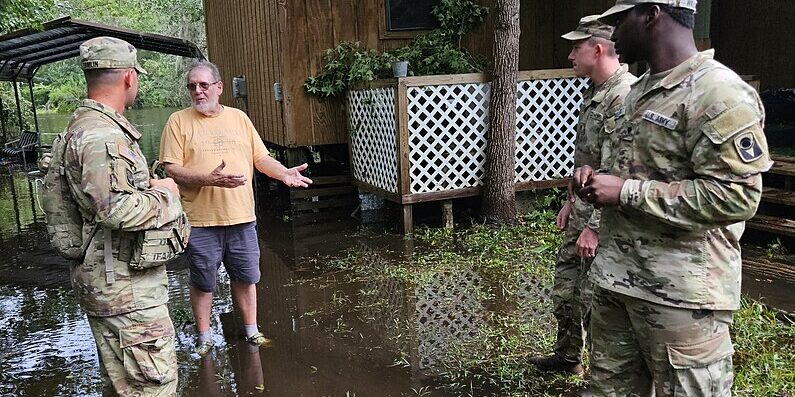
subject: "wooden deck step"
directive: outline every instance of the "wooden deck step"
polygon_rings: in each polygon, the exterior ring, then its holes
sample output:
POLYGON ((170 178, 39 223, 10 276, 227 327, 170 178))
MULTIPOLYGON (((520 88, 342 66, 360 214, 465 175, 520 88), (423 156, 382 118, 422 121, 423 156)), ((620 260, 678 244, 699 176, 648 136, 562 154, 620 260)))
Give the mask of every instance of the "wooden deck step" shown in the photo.
POLYGON ((795 238, 795 221, 783 218, 764 215, 756 215, 753 219, 749 220, 746 224, 749 229, 752 229, 771 233, 795 238))
POLYGON ((795 191, 791 191, 777 188, 768 187, 764 187, 762 201, 765 202, 786 205, 791 206, 795 206, 795 191))
MULTIPOLYGON (((795 176, 795 162, 784 161, 780 160, 774 160, 774 163, 770 170, 766 173, 788 176, 792 177, 795 176)), ((791 159, 795 160, 791 157, 784 157, 787 159, 791 159)), ((780 158, 783 156, 776 156, 776 158, 780 158)))
POLYGON ((793 156, 782 155, 776 154, 771 154, 771 159, 776 162, 795 163, 795 157, 793 156))
POLYGON ((789 280, 795 280, 795 267, 790 263, 785 263, 778 260, 773 260, 759 256, 754 256, 746 257, 744 254, 743 261, 743 271, 747 270, 759 274, 764 274, 767 276, 781 278, 789 280))
POLYGON ((347 175, 335 175, 331 176, 315 176, 311 177, 314 183, 306 189, 296 188, 290 189, 290 215, 294 225, 303 225, 325 220, 338 220, 348 218, 358 204, 358 190, 351 183, 351 177, 347 175))

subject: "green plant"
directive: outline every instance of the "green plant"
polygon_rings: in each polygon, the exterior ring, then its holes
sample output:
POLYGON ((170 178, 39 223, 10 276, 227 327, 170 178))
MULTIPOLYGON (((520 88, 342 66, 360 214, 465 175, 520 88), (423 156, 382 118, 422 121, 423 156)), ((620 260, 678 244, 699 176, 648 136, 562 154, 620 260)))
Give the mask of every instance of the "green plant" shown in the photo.
POLYGON ((482 71, 487 63, 484 59, 471 56, 461 45, 462 38, 482 23, 488 13, 488 8, 478 5, 472 0, 443 0, 432 12, 441 24, 438 28, 418 36, 408 45, 390 52, 379 53, 375 50, 363 48, 360 43, 343 42, 334 48, 325 50, 323 58, 324 64, 323 68, 317 75, 308 77, 304 85, 308 93, 322 97, 332 97, 340 94, 353 84, 391 76, 391 63, 399 60, 408 61, 411 75, 452 74, 482 71))
POLYGON ((773 260, 779 257, 787 255, 787 250, 781 242, 780 238, 776 238, 776 240, 768 244, 765 249, 765 257, 768 259, 773 260))
POLYGON ((305 88, 309 93, 323 97, 335 96, 344 91, 351 83, 369 81, 385 76, 390 67, 393 58, 388 54, 380 54, 376 51, 363 48, 359 42, 343 42, 334 48, 326 50, 323 57, 324 65, 322 72, 316 76, 308 78, 305 83, 305 88))

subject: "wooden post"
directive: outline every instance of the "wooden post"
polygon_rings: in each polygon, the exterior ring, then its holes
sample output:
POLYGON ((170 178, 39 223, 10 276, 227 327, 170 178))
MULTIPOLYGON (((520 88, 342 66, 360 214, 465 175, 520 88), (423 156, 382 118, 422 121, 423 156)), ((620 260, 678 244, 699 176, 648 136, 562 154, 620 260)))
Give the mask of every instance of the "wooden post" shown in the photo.
POLYGON ((443 209, 442 218, 442 222, 445 229, 451 230, 454 228, 453 205, 452 200, 443 200, 442 203, 442 211, 443 209))
MULTIPOLYGON (((399 195, 402 197, 409 194, 411 185, 409 169, 409 151, 408 112, 407 87, 404 78, 398 78, 395 95, 396 107, 395 112, 396 120, 396 138, 397 160, 398 185, 399 195)), ((404 235, 408 236, 413 233, 413 208, 411 204, 403 204, 403 229, 404 235)))
POLYGON ((413 234, 413 208, 412 204, 403 204, 403 233, 407 236, 413 234))

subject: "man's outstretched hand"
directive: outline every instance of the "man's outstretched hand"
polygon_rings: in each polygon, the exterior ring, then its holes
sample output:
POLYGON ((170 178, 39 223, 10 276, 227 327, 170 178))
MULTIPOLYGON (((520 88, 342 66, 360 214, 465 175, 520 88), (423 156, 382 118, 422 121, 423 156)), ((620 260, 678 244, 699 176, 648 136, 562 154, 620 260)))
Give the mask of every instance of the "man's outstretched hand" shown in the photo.
POLYGON ((285 170, 279 179, 286 185, 290 187, 307 187, 314 182, 313 181, 300 173, 308 168, 308 164, 305 163, 298 166, 291 168, 285 170))
POLYGON ((232 174, 224 173, 223 170, 225 167, 225 162, 222 160, 221 164, 212 171, 208 177, 209 181, 208 185, 226 188, 235 188, 244 185, 246 181, 245 176, 240 174, 232 174))

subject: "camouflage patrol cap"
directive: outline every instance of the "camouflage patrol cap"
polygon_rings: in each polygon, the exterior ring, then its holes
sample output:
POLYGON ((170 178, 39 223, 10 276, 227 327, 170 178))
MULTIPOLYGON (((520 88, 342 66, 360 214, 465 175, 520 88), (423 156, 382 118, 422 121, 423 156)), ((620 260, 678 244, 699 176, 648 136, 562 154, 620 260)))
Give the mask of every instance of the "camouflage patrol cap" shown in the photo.
POLYGON ((80 55, 83 70, 96 69, 119 69, 134 68, 141 74, 147 73, 137 61, 137 51, 135 47, 123 40, 111 37, 96 37, 83 42, 80 46, 80 55))
POLYGON ((689 9, 696 13, 697 4, 697 0, 617 0, 615 5, 600 15, 599 19, 608 24, 613 24, 612 18, 608 18, 622 12, 627 11, 635 7, 636 5, 649 3, 667 5, 674 7, 689 9))
POLYGON ((575 30, 561 36, 564 39, 571 41, 578 41, 587 39, 594 37, 610 40, 614 29, 613 27, 604 23, 599 20, 600 15, 589 15, 580 19, 578 27, 575 30))

